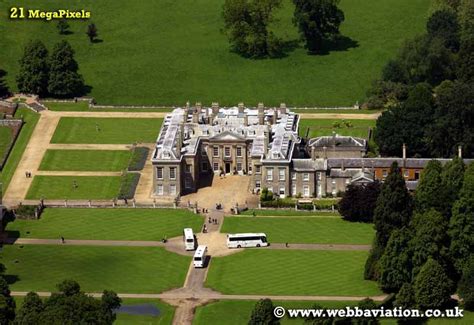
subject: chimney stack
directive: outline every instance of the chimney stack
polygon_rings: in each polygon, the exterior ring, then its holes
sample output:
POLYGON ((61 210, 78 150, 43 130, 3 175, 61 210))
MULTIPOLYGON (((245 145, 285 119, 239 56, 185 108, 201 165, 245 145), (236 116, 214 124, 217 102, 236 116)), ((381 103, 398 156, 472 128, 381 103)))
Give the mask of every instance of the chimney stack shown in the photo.
POLYGON ((315 152, 316 150, 314 146, 311 146, 311 158, 314 160, 316 157, 316 152, 315 152))
POLYGON ((402 149, 402 158, 405 160, 407 158, 406 151, 406 146, 404 142, 402 149))
POLYGON ((327 159, 327 147, 325 146, 323 146, 323 158, 326 159, 327 159))
POLYGON ((287 108, 286 109, 286 105, 285 103, 281 103, 280 106, 280 113, 282 114, 286 114, 287 108))
POLYGON ((259 125, 264 125, 264 121, 265 117, 264 112, 264 107, 263 103, 259 103, 257 107, 258 111, 258 115, 259 125))
POLYGON ((273 114, 271 118, 271 123, 272 125, 276 124, 277 120, 277 111, 275 108, 273 111, 273 114))
POLYGON ((244 126, 248 126, 249 125, 248 122, 248 114, 244 114, 244 126))
POLYGON ((193 111, 192 116, 192 123, 197 123, 195 124, 199 123, 199 120, 200 108, 196 107, 193 111))
POLYGON ((458 156, 461 160, 462 158, 462 147, 460 144, 458 147, 458 156))
POLYGON ((238 113, 244 113, 244 102, 243 104, 242 102, 238 104, 238 113))

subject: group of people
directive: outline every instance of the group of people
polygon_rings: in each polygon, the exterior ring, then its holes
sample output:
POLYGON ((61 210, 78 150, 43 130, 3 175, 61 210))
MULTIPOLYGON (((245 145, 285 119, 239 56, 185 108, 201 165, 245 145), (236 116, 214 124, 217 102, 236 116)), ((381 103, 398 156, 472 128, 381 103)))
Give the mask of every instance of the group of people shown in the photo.
POLYGON ((218 224, 218 222, 217 218, 214 218, 208 217, 208 222, 216 225, 218 224))
POLYGON ((25 174, 26 178, 31 178, 32 177, 32 173, 28 171, 26 171, 25 174))

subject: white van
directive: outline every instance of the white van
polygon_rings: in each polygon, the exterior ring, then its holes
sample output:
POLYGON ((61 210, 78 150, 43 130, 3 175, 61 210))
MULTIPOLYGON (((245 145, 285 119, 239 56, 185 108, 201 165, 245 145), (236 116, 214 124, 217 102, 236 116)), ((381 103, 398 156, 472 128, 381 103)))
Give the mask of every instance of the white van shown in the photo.
POLYGON ((203 268, 205 265, 206 260, 207 256, 207 246, 203 245, 199 245, 194 255, 193 260, 193 264, 195 268, 203 268))
POLYGON ((185 247, 185 250, 195 250, 196 246, 196 241, 193 232, 194 231, 190 228, 185 228, 183 231, 183 239, 185 247))

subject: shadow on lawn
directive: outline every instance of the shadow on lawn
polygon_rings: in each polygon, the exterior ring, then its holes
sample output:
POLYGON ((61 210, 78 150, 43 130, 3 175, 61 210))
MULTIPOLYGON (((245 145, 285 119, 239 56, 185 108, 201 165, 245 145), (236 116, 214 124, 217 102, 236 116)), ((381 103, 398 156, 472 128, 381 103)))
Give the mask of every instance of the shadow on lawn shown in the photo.
POLYGON ((317 53, 311 53, 309 54, 316 55, 327 55, 331 52, 346 51, 352 48, 356 48, 360 46, 359 45, 358 41, 354 40, 351 38, 343 35, 339 35, 332 40, 324 40, 322 46, 322 50, 317 53))
POLYGON ((6 282, 7 280, 8 285, 11 285, 19 281, 20 280, 19 276, 16 275, 6 274, 4 275, 3 276, 5 280, 6 282))

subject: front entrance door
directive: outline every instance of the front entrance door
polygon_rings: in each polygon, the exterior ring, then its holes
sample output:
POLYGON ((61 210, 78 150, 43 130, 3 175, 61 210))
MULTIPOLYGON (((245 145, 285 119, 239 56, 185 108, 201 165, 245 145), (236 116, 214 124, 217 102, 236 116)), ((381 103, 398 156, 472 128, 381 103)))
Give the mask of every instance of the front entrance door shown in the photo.
POLYGON ((225 163, 225 173, 228 174, 230 173, 231 169, 230 163, 225 163))

